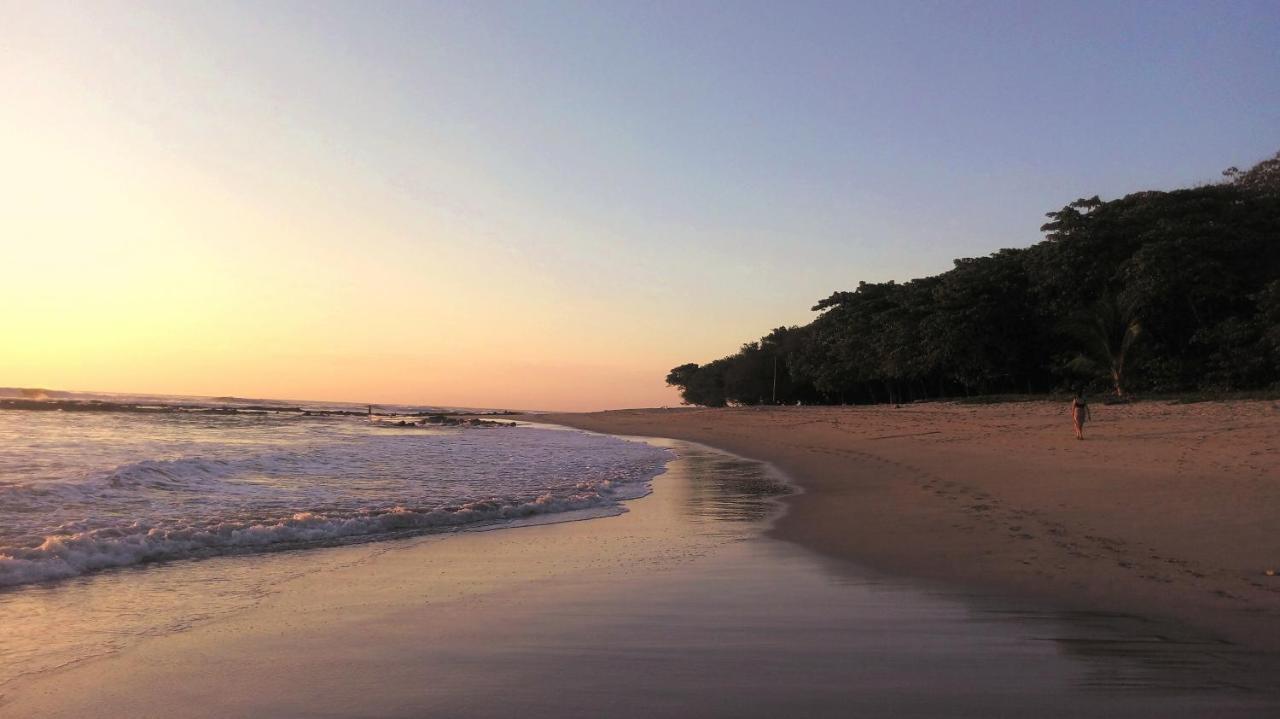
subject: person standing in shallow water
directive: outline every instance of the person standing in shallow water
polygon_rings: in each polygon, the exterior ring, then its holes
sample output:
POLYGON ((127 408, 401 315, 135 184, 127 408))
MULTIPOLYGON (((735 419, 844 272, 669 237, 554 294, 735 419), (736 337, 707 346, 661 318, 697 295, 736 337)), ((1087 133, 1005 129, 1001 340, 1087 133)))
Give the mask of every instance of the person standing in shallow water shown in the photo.
POLYGON ((1071 413, 1074 424, 1076 437, 1079 441, 1084 439, 1083 432, 1085 422, 1090 418, 1090 411, 1084 396, 1083 391, 1078 391, 1071 404, 1071 413))

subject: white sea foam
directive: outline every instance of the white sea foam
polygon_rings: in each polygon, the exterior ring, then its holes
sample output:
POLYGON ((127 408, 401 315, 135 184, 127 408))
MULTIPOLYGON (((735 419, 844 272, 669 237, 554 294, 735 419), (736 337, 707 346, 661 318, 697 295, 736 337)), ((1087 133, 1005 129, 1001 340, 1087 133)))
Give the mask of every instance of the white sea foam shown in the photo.
MULTIPOLYGON (((0 586, 60 579, 103 569, 162 560, 380 538, 582 509, 616 510, 620 500, 642 495, 670 455, 663 449, 603 436, 533 428, 437 431, 384 429, 353 420, 340 423, 234 418, 115 417, 120 426, 103 430, 100 419, 40 413, 21 429, 26 451, 0 453, 0 586)), ((0 415, 0 440, 19 437, 12 412, 0 415)))
POLYGON ((619 494, 607 490, 564 497, 546 494, 529 501, 489 499, 466 503, 459 506, 421 511, 400 507, 348 516, 302 511, 282 520, 260 523, 219 522, 196 526, 155 527, 138 521, 122 527, 103 527, 47 537, 37 548, 9 548, 7 553, 0 553, 0 586, 71 577, 91 571, 151 561, 200 556, 219 550, 265 548, 273 545, 332 542, 353 537, 368 537, 412 530, 427 530, 613 505, 617 499, 633 498, 640 493, 619 494))

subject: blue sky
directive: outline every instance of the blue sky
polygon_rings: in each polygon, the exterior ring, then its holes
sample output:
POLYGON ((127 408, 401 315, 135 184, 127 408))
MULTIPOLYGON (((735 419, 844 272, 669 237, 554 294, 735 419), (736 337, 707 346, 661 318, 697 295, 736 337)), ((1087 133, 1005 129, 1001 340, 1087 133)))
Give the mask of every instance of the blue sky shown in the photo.
MULTIPOLYGON (((710 360, 777 325, 806 322, 814 301, 864 280, 906 279, 947 270, 952 259, 1036 242, 1043 214, 1080 197, 1216 182, 1225 166, 1256 163, 1280 149, 1280 8, 1275 2, 1149 3, 536 3, 198 3, 0 4, 0 87, 12 101, 0 114, 2 136, 33 158, 65 155, 57 173, 86 175, 79 196, 109 195, 114 177, 131 177, 133 207, 181 207, 174 224, 206 228, 206 238, 171 237, 191 254, 252 269, 253 285, 300 283, 297 297, 344 319, 346 336, 361 345, 402 343, 390 375, 447 350, 531 361, 527 385, 548 373, 593 372, 597 394, 623 384, 643 386, 614 403, 660 403, 664 371, 678 362, 710 360), (389 288, 432 309, 412 327, 362 319, 388 300, 389 288), (337 287, 345 303, 324 298, 337 287)), ((301 347, 324 344, 324 321, 280 316, 261 331, 301 347)), ((114 214, 98 223, 93 245, 123 247, 148 219, 114 214)), ((79 389, 149 391, 118 378, 84 377, 79 389)), ((49 234, 34 219, 33 247, 90 242, 49 234)), ((424 385, 393 399, 439 401, 440 385, 424 385)), ((15 180, 10 197, 29 206, 43 190, 15 180)), ((194 375, 164 387, 197 393, 206 386, 194 375)), ((74 333, 75 317, 40 317, 43 324, 74 333)), ((360 399, 373 390, 362 386, 325 397, 360 399)), ((232 330, 209 318, 207 336, 232 330)), ((193 261, 176 255, 161 273, 193 261)), ((96 270, 127 272, 107 258, 96 270)), ((552 395, 528 399, 554 407, 552 395)))
POLYGON ((904 278, 945 269, 952 258, 1035 241, 1041 215, 1081 195, 1111 195, 1215 180, 1225 165, 1251 163, 1280 149, 1280 9, 1273 3, 680 3, 474 4, 419 6, 298 5, 260 16, 254 3, 211 34, 215 43, 247 50, 251 66, 275 75, 269 82, 299 114, 323 117, 353 157, 407 192, 437 192, 461 212, 487 212, 492 203, 449 197, 448 188, 414 187, 415 139, 431 138, 527 212, 584 223, 601 233, 582 241, 632 254, 675 260, 692 248, 690 261, 743 269, 803 265, 806 256, 829 262, 810 295, 861 279, 904 278), (291 42, 257 45, 264 35, 295 34, 291 42), (242 21, 255 15, 262 34, 242 34, 242 21))

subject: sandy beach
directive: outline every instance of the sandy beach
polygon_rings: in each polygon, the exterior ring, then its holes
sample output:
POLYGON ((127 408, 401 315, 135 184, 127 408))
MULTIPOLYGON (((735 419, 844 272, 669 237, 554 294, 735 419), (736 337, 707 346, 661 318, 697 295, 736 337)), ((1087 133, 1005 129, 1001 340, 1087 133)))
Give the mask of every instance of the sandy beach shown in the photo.
POLYGON ((661 436, 697 441, 771 463, 793 476, 806 491, 788 500, 791 509, 772 531, 775 536, 897 575, 923 577, 1081 608, 1171 619, 1210 631, 1225 640, 1269 652, 1280 650, 1280 575, 1280 544, 1274 519, 1280 506, 1280 407, 1269 401, 1244 401, 1180 404, 1153 401, 1115 406, 1095 404, 1084 442, 1074 439, 1065 403, 1035 402, 980 405, 937 403, 877 407, 661 409, 546 415, 548 421, 604 432, 661 436))
POLYGON ((766 535, 780 514, 781 478, 766 466, 686 442, 666 441, 679 454, 648 496, 631 502, 621 516, 304 551, 133 568, 43 590, 29 622, 48 621, 47 642, 67 633, 50 611, 57 606, 128 605, 139 611, 172 611, 147 588, 172 586, 172 578, 204 583, 258 581, 259 599, 211 618, 195 605, 185 620, 94 656, 0 683, 0 717, 556 717, 883 717, 1092 716, 1129 717, 1272 716, 1276 706, 1274 675, 1250 652, 1166 623, 1095 612, 1082 612, 877 573, 766 535))

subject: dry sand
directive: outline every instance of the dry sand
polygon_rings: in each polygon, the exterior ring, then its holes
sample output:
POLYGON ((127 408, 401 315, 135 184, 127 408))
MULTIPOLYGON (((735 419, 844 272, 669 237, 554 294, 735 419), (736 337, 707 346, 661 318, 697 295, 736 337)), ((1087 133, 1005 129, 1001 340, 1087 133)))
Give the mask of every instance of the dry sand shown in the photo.
POLYGON ((1095 406, 1084 442, 1074 439, 1066 403, 1035 402, 988 405, 933 403, 893 407, 657 409, 545 416, 547 421, 603 432, 667 437, 697 441, 774 464, 797 480, 806 492, 789 500, 792 509, 773 530, 775 536, 893 573, 936 579, 1087 609, 1118 611, 1182 621, 1248 647, 1280 651, 1280 578, 1266 573, 1280 568, 1280 405, 1270 402, 1240 401, 1192 404, 1148 402, 1124 406, 1095 406))

